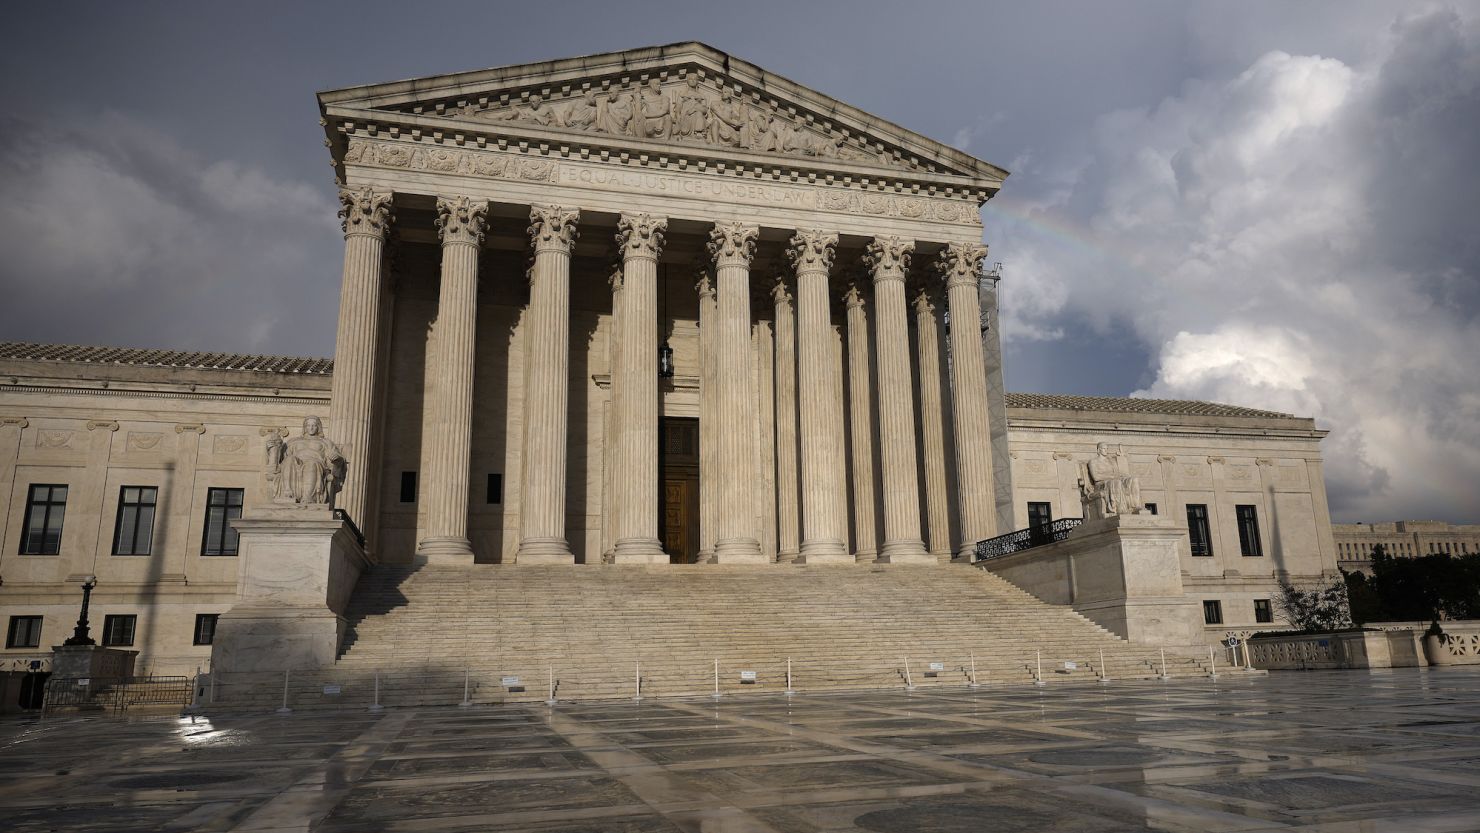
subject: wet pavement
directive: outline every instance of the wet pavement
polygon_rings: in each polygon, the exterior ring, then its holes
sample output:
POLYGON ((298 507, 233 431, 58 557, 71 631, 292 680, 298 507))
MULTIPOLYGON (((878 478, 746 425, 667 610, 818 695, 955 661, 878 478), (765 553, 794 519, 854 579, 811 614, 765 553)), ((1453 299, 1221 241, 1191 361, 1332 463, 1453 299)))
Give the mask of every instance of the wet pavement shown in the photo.
POLYGON ((0 827, 10 831, 439 831, 586 831, 590 833, 878 831, 892 833, 984 833, 988 831, 1324 831, 1328 833, 1480 831, 1480 668, 1354 672, 1286 672, 1255 678, 1034 688, 1021 687, 686 700, 435 709, 122 719, 56 717, 0 721, 0 827))

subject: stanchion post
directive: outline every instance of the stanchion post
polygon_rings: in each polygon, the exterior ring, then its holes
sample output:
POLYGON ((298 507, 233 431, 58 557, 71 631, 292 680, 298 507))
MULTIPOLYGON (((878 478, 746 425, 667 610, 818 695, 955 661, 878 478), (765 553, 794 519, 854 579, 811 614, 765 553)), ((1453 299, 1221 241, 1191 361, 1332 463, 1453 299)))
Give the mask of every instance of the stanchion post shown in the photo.
POLYGON ((546 704, 552 706, 557 704, 555 685, 555 680, 553 672, 553 663, 549 667, 548 682, 549 680, 549 695, 546 704))
POLYGON ((383 707, 379 701, 380 671, 377 669, 374 673, 373 701, 368 710, 373 713, 377 713, 383 711, 383 707))
POLYGON ((1170 679, 1165 657, 1165 648, 1160 648, 1161 675, 1160 679, 1164 681, 1170 679))
POLYGON ((785 694, 789 696, 795 693, 793 686, 791 658, 787 656, 786 663, 786 685, 785 694))
POLYGON ((1103 652, 1103 648, 1098 650, 1099 656, 1099 672, 1100 670, 1099 680, 1101 683, 1105 683, 1109 681, 1103 652))
POLYGON ((641 687, 641 682, 640 661, 635 663, 635 689, 634 700, 639 702, 642 698, 641 687))
POLYGON ((978 688, 979 686, 977 678, 977 673, 974 658, 974 652, 969 654, 970 672, 969 688, 978 688))
POLYGON ((285 668, 284 677, 284 681, 282 705, 275 713, 284 715, 292 713, 292 709, 288 706, 289 696, 289 690, 290 670, 285 668))
POLYGON ((1042 677, 1041 662, 1041 649, 1035 651, 1035 686, 1045 686, 1046 684, 1042 677))
POLYGON ((463 698, 458 707, 466 708, 471 706, 472 702, 470 698, 470 669, 465 668, 463 698))
POLYGON ((719 674, 719 661, 716 657, 713 662, 713 691, 712 698, 717 700, 721 698, 719 674))
POLYGON ((1210 666, 1210 679, 1217 679, 1218 675, 1216 669, 1215 649, 1210 644, 1208 647, 1210 666))
POLYGON ((903 659, 904 663, 906 686, 906 691, 913 691, 915 688, 912 681, 912 677, 909 664, 908 658, 906 655, 903 659))

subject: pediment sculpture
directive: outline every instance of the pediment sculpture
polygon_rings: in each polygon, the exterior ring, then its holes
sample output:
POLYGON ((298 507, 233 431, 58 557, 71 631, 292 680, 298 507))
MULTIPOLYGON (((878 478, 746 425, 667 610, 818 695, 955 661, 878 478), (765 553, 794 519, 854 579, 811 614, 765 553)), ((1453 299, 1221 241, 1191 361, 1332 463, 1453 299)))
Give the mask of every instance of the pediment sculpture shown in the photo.
POLYGON ((819 124, 807 124, 769 104, 748 100, 729 86, 714 87, 692 72, 679 79, 651 79, 633 91, 618 89, 575 91, 567 98, 550 102, 538 94, 484 107, 469 104, 458 111, 449 109, 446 114, 486 121, 523 123, 539 127, 589 132, 651 140, 672 141, 747 150, 917 168, 919 164, 895 157, 819 124))
POLYGON ((321 421, 316 415, 304 419, 301 435, 285 439, 279 431, 268 432, 266 444, 265 470, 269 494, 274 503, 331 507, 344 482, 346 461, 337 445, 324 436, 321 421))
POLYGON ((1139 479, 1133 475, 1130 461, 1119 444, 1098 443, 1096 456, 1087 462, 1081 462, 1079 484, 1084 518, 1088 520, 1105 518, 1113 515, 1140 514, 1146 509, 1141 497, 1139 479))

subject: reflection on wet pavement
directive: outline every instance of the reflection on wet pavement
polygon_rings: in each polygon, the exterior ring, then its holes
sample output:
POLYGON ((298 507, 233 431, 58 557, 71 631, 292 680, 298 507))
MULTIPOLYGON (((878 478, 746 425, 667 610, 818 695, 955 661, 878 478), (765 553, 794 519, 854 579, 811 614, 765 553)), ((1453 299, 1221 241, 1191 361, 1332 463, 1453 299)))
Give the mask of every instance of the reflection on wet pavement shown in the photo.
POLYGON ((1480 668, 1274 674, 1267 678, 1050 688, 946 689, 778 697, 391 710, 383 714, 306 712, 289 715, 220 715, 155 719, 28 718, 0 722, 0 826, 9 831, 407 831, 588 831, 592 833, 775 831, 782 833, 1001 831, 1480 831, 1480 668))

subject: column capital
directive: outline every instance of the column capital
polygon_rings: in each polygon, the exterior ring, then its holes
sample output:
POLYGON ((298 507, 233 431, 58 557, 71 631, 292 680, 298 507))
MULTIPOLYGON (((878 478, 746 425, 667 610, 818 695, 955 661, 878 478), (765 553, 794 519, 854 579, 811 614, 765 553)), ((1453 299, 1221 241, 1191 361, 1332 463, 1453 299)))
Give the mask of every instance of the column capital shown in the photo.
POLYGON ((717 267, 728 266, 749 266, 753 257, 759 233, 759 226, 749 225, 738 222, 716 223, 711 231, 708 249, 717 267))
POLYGON ((531 206, 530 219, 531 223, 528 229, 536 251, 552 250, 569 254, 579 234, 578 224, 580 216, 580 210, 551 204, 543 204, 531 206))
POLYGON ((794 301, 794 296, 790 286, 784 278, 777 278, 774 283, 771 292, 773 301, 776 307, 790 307, 794 301))
POLYGON ((372 236, 383 240, 394 217, 391 193, 378 192, 368 186, 357 189, 342 187, 338 190, 341 206, 337 212, 345 236, 358 235, 372 236))
POLYGON ((715 294, 715 289, 713 281, 707 269, 702 267, 697 272, 697 280, 695 285, 695 289, 698 295, 701 300, 710 299, 714 298, 715 294))
POLYGON ((833 264, 839 235, 818 229, 798 229, 787 245, 786 255, 798 274, 805 272, 828 272, 833 264))
POLYGON ((933 315, 937 309, 937 305, 940 300, 938 292, 936 288, 926 283, 922 283, 915 287, 910 300, 917 315, 933 315))
POLYGON ((866 283, 861 277, 854 275, 847 280, 845 289, 842 296, 845 308, 850 309, 866 307, 865 289, 866 283))
POLYGON ((974 288, 980 283, 981 265, 988 252, 987 246, 980 244, 949 243, 939 254, 936 263, 936 268, 941 274, 948 288, 966 285, 974 288))
POLYGON ((863 257, 865 265, 871 270, 875 283, 890 280, 904 281, 906 271, 909 269, 915 244, 911 241, 895 236, 875 237, 867 246, 863 257))
POLYGON ((633 259, 644 258, 656 261, 660 257, 665 241, 667 218, 643 213, 627 214, 620 215, 616 239, 624 261, 633 259))
POLYGON ((486 228, 487 202, 463 196, 452 196, 448 197, 438 197, 436 205, 438 217, 435 221, 443 246, 461 243, 476 246, 481 245, 486 228))

